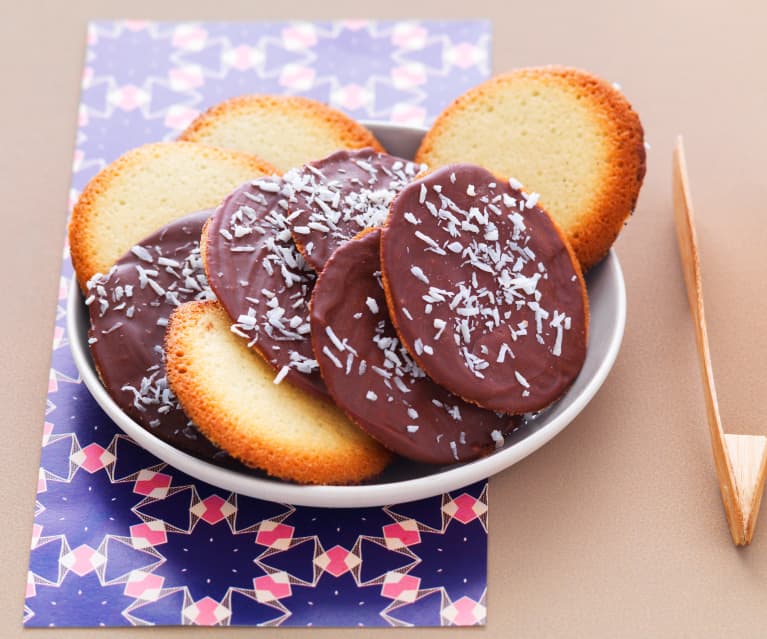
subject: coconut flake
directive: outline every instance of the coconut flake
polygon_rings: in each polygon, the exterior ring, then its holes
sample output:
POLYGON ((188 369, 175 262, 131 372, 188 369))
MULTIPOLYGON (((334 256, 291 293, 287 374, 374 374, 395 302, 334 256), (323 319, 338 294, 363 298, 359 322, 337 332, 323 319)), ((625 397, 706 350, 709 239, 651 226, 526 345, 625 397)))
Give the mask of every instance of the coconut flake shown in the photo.
POLYGON ((374 298, 370 297, 366 297, 366 304, 369 309, 371 313, 376 314, 379 312, 379 307, 377 302, 374 298))
POLYGON ((273 380, 273 384, 280 384, 290 371, 290 366, 282 366, 280 370, 273 380))
POLYGON ((424 283, 428 285, 430 281, 421 268, 417 266, 411 266, 410 270, 411 274, 424 283))

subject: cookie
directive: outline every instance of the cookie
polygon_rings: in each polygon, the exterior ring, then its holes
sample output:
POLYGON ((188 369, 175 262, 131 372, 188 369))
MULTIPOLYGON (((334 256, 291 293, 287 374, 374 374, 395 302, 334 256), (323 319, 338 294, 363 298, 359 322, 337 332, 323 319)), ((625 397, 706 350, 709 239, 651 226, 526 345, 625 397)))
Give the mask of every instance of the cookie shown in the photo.
POLYGON ((518 425, 519 419, 485 410, 460 399, 432 381, 416 363, 401 344, 389 319, 384 292, 380 278, 379 246, 381 231, 376 229, 346 243, 335 252, 318 278, 312 297, 311 310, 311 335, 323 377, 333 398, 352 420, 389 449, 406 458, 425 463, 444 464, 469 461, 502 446, 505 435, 518 425))
POLYGON ((384 150, 369 130, 341 112, 315 100, 297 96, 246 95, 229 99, 214 106, 194 120, 180 136, 180 140, 198 142, 247 152, 264 158, 282 172, 340 149, 355 149, 371 147, 379 151, 384 150))
POLYGON ((168 318, 176 306, 187 301, 213 299, 213 294, 208 286, 200 257, 199 240, 203 225, 213 211, 208 210, 195 213, 174 221, 135 245, 104 275, 99 275, 88 281, 86 302, 90 316, 89 343, 95 366, 108 393, 124 412, 149 432, 178 449, 203 459, 220 461, 228 456, 209 442, 191 422, 168 387, 163 352, 163 345, 168 318))
POLYGON ((610 84, 582 70, 553 66, 517 70, 495 77, 460 96, 438 118, 423 140, 414 159, 432 166, 463 162, 481 165, 495 174, 514 177, 530 192, 538 192, 546 208, 566 234, 585 271, 605 256, 635 206, 646 168, 645 148, 640 120, 625 97, 610 84))
POLYGON ((273 383, 273 369, 239 337, 229 330, 230 320, 224 309, 215 302, 191 302, 177 308, 171 317, 166 340, 166 364, 169 382, 187 413, 209 439, 249 466, 255 466, 278 478, 308 484, 342 484, 357 483, 373 477, 382 471, 391 459, 391 454, 347 419, 340 410, 328 402, 318 401, 293 385, 273 383))
POLYGON ((315 161, 286 173, 283 178, 291 190, 288 202, 293 239, 311 267, 319 272, 337 247, 366 229, 380 226, 388 213, 388 207, 394 196, 420 172, 422 166, 406 160, 370 149, 357 151, 338 151, 323 159, 315 161))
POLYGON ((263 177, 243 185, 227 197, 210 220, 203 237, 205 267, 211 287, 232 321, 231 330, 241 336, 275 368, 275 382, 286 381, 316 394, 327 395, 312 348, 309 332, 308 306, 316 275, 307 265, 292 240, 286 216, 287 203, 283 194, 284 182, 279 177, 263 177))
POLYGON ((74 208, 69 227, 69 241, 72 260, 80 286, 84 291, 87 281, 97 273, 106 273, 113 264, 137 242, 172 220, 197 210, 214 207, 232 190, 246 181, 276 171, 272 166, 251 155, 192 143, 167 142, 145 145, 129 151, 99 172, 85 187, 74 208))
POLYGON ((416 361, 434 381, 462 398, 489 409, 518 415, 541 410, 558 398, 576 378, 585 359, 588 321, 588 304, 585 285, 577 259, 555 223, 536 202, 537 196, 526 194, 481 167, 463 164, 445 166, 412 183, 393 201, 381 241, 381 265, 387 301, 398 335, 416 361))

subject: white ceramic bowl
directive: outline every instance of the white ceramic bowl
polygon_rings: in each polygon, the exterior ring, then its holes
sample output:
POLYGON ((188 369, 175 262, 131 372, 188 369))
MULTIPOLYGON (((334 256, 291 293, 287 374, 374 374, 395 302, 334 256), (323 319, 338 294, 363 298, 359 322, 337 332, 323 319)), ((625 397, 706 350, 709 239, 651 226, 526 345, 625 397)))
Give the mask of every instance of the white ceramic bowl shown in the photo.
MULTIPOLYGON (((624 329, 626 308, 625 285, 617 256, 612 250, 605 260, 590 270, 586 278, 587 282, 591 315, 587 356, 580 374, 573 385, 560 400, 525 426, 506 438, 504 447, 485 457, 465 464, 438 467, 403 461, 392 466, 374 482, 356 486, 302 486, 274 479, 240 473, 207 463, 178 450, 157 438, 126 415, 107 394, 96 373, 87 344, 88 313, 76 283, 72 286, 68 302, 67 325, 73 357, 87 387, 105 412, 137 443, 164 461, 194 477, 227 490, 271 501, 319 507, 353 507, 376 506, 419 499, 454 490, 502 471, 534 452, 564 429, 590 401, 605 380, 619 351, 624 329)), ((412 158, 425 131, 421 129, 369 122, 365 123, 391 154, 412 158)))

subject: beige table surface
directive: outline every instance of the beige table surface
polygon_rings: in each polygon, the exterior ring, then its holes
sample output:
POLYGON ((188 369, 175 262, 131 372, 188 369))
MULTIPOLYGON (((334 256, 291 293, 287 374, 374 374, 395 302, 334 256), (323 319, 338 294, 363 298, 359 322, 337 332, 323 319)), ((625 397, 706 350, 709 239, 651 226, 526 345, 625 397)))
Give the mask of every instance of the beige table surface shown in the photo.
MULTIPOLYGON (((471 634, 491 637, 767 637, 767 514, 763 515, 751 547, 738 550, 730 544, 710 453, 692 333, 673 232, 670 192, 670 155, 675 134, 684 133, 697 216, 713 360, 725 426, 734 432, 767 434, 764 364, 767 359, 767 221, 767 4, 762 2, 641 1, 474 2, 453 6, 445 2, 394 0, 373 4, 332 0, 314 3, 136 0, 120 3, 79 0, 40 2, 0 1, 0 62, 2 69, 0 188, 4 309, 0 333, 2 430, 2 572, 0 637, 136 637, 137 630, 22 631, 21 619, 48 368, 76 118, 85 26, 88 18, 229 19, 381 17, 489 17, 494 21, 494 71, 525 65, 559 63, 584 67, 620 84, 642 117, 649 143, 648 173, 636 213, 617 244, 628 291, 628 317, 622 351, 602 390, 575 422, 547 446, 491 481, 488 626, 471 634)), ((210 629, 168 628, 146 632, 149 637, 211 636, 210 629)), ((215 635, 252 637, 262 631, 230 628, 215 635)), ((414 630, 380 630, 369 636, 414 635, 414 630)), ((274 636, 306 636, 299 630, 263 630, 274 636)), ((355 633, 330 629, 314 633, 327 637, 355 633)), ((419 632, 419 636, 444 636, 450 629, 419 632)))

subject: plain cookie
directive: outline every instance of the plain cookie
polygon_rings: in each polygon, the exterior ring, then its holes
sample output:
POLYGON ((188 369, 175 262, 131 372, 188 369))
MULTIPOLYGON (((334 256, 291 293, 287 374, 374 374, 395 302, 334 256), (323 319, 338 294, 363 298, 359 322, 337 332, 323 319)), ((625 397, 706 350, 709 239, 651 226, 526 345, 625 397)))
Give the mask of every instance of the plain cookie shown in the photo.
POLYGON ((121 256, 142 239, 173 220, 194 211, 215 207, 232 190, 246 181, 275 172, 275 168, 258 158, 244 153, 191 143, 166 142, 145 145, 129 151, 99 172, 86 186, 75 205, 69 225, 69 242, 72 261, 81 287, 85 291, 87 281, 97 273, 105 273, 121 256))
POLYGON ((350 484, 374 477, 384 469, 392 455, 348 420, 339 409, 327 402, 316 400, 291 385, 273 383, 274 373, 270 366, 241 339, 230 331, 230 320, 223 308, 215 302, 192 302, 179 307, 172 315, 166 339, 166 365, 169 383, 187 413, 209 439, 247 465, 258 467, 278 478, 308 484, 350 484))
POLYGON ((370 131, 343 113, 320 102, 299 96, 246 95, 229 99, 214 106, 194 120, 178 139, 239 150, 263 157, 282 172, 340 149, 357 149, 367 147, 383 152, 383 148, 370 131))
POLYGON ((494 173, 515 178, 530 192, 539 193, 544 206, 565 232, 584 270, 588 269, 606 255, 635 206, 646 168, 646 160, 642 126, 637 115, 625 97, 612 85, 586 72, 570 68, 553 66, 516 70, 489 80, 459 97, 439 116, 423 140, 415 159, 434 167, 455 162, 462 162, 480 165, 494 173))

